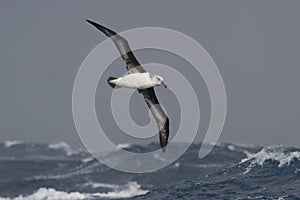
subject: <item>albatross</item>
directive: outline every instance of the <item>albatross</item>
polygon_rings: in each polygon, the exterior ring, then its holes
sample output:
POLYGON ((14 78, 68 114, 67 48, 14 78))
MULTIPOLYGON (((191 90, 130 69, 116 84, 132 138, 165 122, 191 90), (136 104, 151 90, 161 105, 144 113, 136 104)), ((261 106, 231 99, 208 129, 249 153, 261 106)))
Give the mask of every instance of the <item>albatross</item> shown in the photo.
POLYGON ((112 76, 107 79, 108 84, 113 88, 118 88, 122 87, 136 89, 143 97, 147 105, 155 119, 157 123, 159 134, 160 145, 163 153, 166 151, 166 147, 168 143, 169 133, 169 119, 168 117, 162 108, 156 96, 155 91, 153 87, 163 85, 161 86, 167 87, 162 77, 158 75, 152 75, 143 68, 131 50, 127 40, 115 32, 95 22, 91 21, 87 19, 86 21, 91 24, 103 33, 113 41, 119 52, 123 60, 126 64, 126 67, 128 74, 122 77, 112 77, 112 76))

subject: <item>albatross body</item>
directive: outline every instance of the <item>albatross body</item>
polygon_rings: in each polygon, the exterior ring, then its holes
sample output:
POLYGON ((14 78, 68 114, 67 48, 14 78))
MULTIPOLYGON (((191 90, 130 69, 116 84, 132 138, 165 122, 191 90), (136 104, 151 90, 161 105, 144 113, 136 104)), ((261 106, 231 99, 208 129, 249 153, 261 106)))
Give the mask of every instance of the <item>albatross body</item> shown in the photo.
POLYGON ((125 87, 123 88, 141 89, 145 89, 150 88, 155 86, 164 85, 162 86, 167 87, 164 83, 162 77, 157 75, 152 76, 149 72, 144 72, 146 73, 134 73, 126 75, 122 77, 117 78, 113 77, 109 77, 107 80, 109 85, 114 88, 125 87))
POLYGON ((137 89, 144 99, 147 105, 155 119, 157 123, 159 134, 160 145, 163 152, 165 152, 168 143, 169 133, 169 119, 162 108, 157 98, 155 93, 154 86, 160 85, 164 85, 162 77, 156 75, 152 76, 148 73, 145 70, 141 65, 133 53, 126 39, 121 36, 115 32, 97 23, 87 20, 91 24, 111 39, 114 43, 120 53, 123 60, 126 64, 128 75, 118 78, 110 77, 107 79, 108 83, 111 87, 125 87, 137 89))

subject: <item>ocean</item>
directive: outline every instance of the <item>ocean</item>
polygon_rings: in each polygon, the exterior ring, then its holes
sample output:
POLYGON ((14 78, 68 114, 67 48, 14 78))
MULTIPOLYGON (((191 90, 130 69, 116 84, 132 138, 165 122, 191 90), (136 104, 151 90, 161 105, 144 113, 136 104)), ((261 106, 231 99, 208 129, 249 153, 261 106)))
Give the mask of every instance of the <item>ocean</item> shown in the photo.
MULTIPOLYGON (((272 199, 276 200, 295 199, 300 199, 300 148, 276 146, 255 146, 239 144, 218 144, 208 156, 203 159, 198 159, 198 150, 202 144, 192 144, 180 159, 167 167, 151 173, 137 174, 120 172, 105 166, 95 159, 87 152, 81 149, 75 150, 65 143, 49 144, 25 143, 17 141, 5 141, 0 144, 0 200, 83 200, 120 199, 149 200, 162 199, 234 199, 238 200, 247 199, 272 199)), ((160 146, 156 142, 145 146, 121 144, 120 148, 135 152, 150 151, 160 146)))

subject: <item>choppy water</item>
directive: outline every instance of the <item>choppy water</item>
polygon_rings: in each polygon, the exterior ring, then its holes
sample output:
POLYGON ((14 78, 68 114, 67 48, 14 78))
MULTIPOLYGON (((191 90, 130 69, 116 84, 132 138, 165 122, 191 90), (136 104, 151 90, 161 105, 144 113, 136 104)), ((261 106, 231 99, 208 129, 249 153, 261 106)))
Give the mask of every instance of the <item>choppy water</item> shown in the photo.
MULTIPOLYGON (((120 198, 135 199, 220 199, 300 199, 300 148, 273 146, 265 147, 228 144, 219 144, 205 159, 197 159, 200 144, 193 144, 181 158, 170 166, 155 172, 142 174, 132 174, 119 172, 104 166, 83 150, 74 151, 67 143, 50 144, 31 144, 14 141, 7 141, 0 144, 0 200, 52 200, 59 199, 63 200, 92 199, 116 199, 120 198)), ((127 145, 121 145, 131 151, 149 151, 159 146, 153 143, 147 146, 127 145)))

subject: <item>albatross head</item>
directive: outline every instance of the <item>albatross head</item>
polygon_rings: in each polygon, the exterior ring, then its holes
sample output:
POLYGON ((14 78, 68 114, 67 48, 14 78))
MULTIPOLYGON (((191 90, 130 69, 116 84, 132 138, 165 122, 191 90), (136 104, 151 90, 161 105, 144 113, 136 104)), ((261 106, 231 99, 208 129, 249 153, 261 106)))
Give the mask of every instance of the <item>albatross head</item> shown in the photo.
POLYGON ((152 80, 155 84, 156 82, 156 85, 161 85, 165 87, 166 89, 167 87, 168 86, 164 83, 164 79, 160 76, 158 75, 154 75, 152 78, 152 80))

